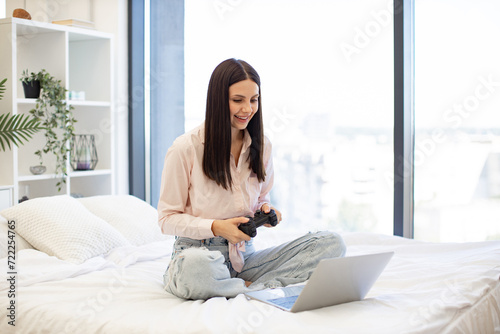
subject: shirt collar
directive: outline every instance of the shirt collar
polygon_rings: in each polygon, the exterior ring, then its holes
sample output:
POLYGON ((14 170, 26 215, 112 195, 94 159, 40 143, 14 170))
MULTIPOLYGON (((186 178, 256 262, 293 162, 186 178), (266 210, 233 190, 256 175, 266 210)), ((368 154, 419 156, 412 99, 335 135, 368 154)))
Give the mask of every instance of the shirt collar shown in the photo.
POLYGON ((244 135, 242 149, 241 154, 245 153, 248 148, 250 147, 252 140, 250 135, 247 129, 244 130, 244 135))
MULTIPOLYGON (((245 129, 244 132, 243 144, 242 149, 242 153, 244 153, 249 146, 250 148, 251 142, 252 142, 251 137, 247 129, 245 129)), ((198 135, 202 144, 206 143, 205 142, 205 122, 204 122, 199 126, 198 131, 198 135)))
POLYGON ((197 132, 200 140, 203 145, 205 142, 205 122, 203 122, 199 127, 197 132))

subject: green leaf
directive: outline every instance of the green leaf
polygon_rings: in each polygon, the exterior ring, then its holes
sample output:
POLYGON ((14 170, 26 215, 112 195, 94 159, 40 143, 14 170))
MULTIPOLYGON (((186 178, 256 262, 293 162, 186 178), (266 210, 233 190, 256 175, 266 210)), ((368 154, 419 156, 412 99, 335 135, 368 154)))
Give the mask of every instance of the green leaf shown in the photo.
POLYGON ((4 85, 7 80, 7 78, 6 78, 1 81, 0 82, 0 101, 3 97, 3 93, 4 94, 6 90, 5 85, 4 85))
POLYGON ((24 114, 11 115, 8 113, 0 115, 0 145, 3 151, 6 151, 5 143, 10 150, 11 148, 11 143, 17 146, 19 146, 33 137, 31 136, 42 129, 39 121, 24 114))
MULTIPOLYGON (((26 69, 22 74, 21 81, 40 80, 41 92, 34 109, 30 110, 30 113, 37 122, 40 129, 44 129, 45 142, 42 147, 35 152, 42 163, 43 154, 53 154, 56 158, 56 173, 60 178, 60 182, 57 186, 61 191, 61 184, 66 182, 67 173, 66 168, 68 151, 67 146, 68 138, 71 139, 74 135, 74 127, 73 125, 76 121, 73 116, 72 111, 74 107, 66 104, 66 89, 61 82, 52 76, 44 69, 36 73, 30 72, 26 69), (59 139, 57 133, 61 133, 59 139)), ((16 141, 27 140, 29 133, 21 132, 10 136, 16 141)), ((23 125, 28 127, 28 122, 24 120, 23 125)), ((4 145, 3 141, 0 141, 0 145, 4 145)), ((9 140, 5 143, 9 145, 9 140)), ((8 120, 5 124, 7 126, 8 120)))

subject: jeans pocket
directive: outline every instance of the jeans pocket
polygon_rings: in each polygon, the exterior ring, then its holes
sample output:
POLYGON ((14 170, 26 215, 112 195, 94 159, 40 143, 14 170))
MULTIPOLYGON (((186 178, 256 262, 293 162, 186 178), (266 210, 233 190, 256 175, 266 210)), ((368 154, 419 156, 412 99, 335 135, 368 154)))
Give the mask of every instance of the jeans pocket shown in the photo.
POLYGON ((198 240, 196 240, 188 238, 178 238, 175 242, 173 246, 172 258, 180 252, 185 249, 187 249, 193 247, 200 247, 202 243, 198 240))

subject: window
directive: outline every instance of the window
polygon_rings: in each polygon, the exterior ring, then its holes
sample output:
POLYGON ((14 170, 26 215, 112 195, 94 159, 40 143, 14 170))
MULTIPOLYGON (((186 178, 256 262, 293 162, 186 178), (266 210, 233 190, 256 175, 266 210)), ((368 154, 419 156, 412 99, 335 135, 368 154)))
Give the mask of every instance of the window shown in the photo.
POLYGON ((4 0, 0 0, 0 18, 5 18, 6 16, 6 1, 4 0))
POLYGON ((238 58, 246 60, 259 72, 262 82, 262 96, 266 134, 272 140, 275 166, 275 185, 272 194, 273 204, 283 212, 288 230, 310 230, 328 228, 340 231, 368 231, 393 234, 393 129, 394 117, 393 18, 392 1, 369 0, 359 1, 307 1, 275 0, 225 1, 185 0, 185 105, 186 131, 191 129, 203 122, 208 81, 215 66, 227 58, 238 58))
POLYGON ((415 205, 415 238, 432 241, 477 241, 500 238, 500 66, 500 45, 497 41, 500 35, 500 23, 496 15, 500 12, 500 2, 492 0, 471 1, 441 0, 415 0, 415 205))

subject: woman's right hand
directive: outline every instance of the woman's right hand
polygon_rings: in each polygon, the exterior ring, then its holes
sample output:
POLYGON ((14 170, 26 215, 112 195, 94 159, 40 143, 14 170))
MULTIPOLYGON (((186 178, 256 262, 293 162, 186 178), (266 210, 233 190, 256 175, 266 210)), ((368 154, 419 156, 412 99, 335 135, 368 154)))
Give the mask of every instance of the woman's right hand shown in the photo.
POLYGON ((242 241, 250 241, 252 238, 238 229, 239 224, 248 222, 250 218, 244 217, 237 217, 224 220, 214 220, 211 227, 212 231, 215 236, 219 236, 225 238, 229 243, 236 244, 242 241))

